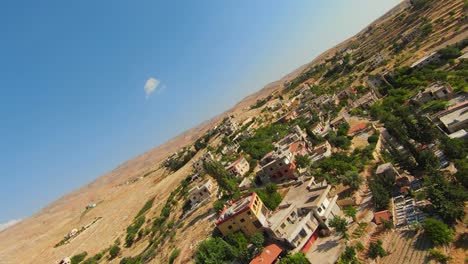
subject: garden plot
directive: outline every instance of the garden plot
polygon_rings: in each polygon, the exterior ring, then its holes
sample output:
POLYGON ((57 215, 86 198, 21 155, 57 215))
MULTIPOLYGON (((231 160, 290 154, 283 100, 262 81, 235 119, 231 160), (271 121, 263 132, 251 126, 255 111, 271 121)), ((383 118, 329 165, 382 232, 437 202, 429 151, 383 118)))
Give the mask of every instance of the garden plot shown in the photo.
POLYGON ((396 264, 394 263, 403 264, 411 264, 428 263, 428 250, 432 247, 430 240, 421 233, 413 230, 402 230, 389 233, 384 240, 385 241, 383 246, 386 250, 389 256, 383 257, 379 263, 384 264, 396 264))

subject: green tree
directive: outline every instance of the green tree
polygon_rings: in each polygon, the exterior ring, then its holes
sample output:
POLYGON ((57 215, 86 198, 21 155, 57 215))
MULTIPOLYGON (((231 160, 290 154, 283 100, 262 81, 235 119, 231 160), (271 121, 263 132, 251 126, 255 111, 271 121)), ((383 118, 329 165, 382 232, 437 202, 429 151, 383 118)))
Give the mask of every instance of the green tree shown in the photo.
POLYGON ((288 255, 280 260, 280 264, 310 264, 310 262, 302 252, 299 252, 294 254, 288 255))
POLYGON ((121 248, 116 244, 115 244, 111 246, 109 250, 110 259, 112 259, 116 258, 119 254, 121 250, 121 248))
POLYGON ((345 219, 338 216, 335 216, 331 221, 330 219, 329 226, 333 228, 334 228, 336 232, 340 233, 343 237, 343 238, 347 238, 348 234, 347 235, 348 226, 347 228, 347 223, 345 219))
POLYGON ((355 220, 356 222, 356 219, 357 209, 355 207, 351 206, 347 206, 343 208, 345 209, 343 210, 345 215, 352 218, 354 222, 355 220))
POLYGON ((250 241, 259 252, 263 249, 263 247, 265 240, 263 233, 259 232, 255 232, 250 238, 250 241))
POLYGON ((216 264, 231 261, 235 259, 235 252, 233 248, 225 241, 219 237, 213 237, 215 238, 210 238, 201 242, 198 247, 195 253, 195 263, 204 264, 216 264))
POLYGON ((344 251, 341 255, 337 262, 337 264, 358 264, 360 263, 357 258, 356 254, 356 250, 354 247, 350 246, 346 246, 345 250, 344 251))
POLYGON ((71 264, 77 264, 81 262, 86 258, 87 254, 86 250, 85 252, 80 253, 71 257, 71 264))
POLYGON ((453 241, 454 232, 444 223, 438 220, 431 218, 427 218, 424 223, 423 226, 425 234, 428 236, 435 245, 445 245, 453 241))
POLYGON ((369 187, 372 194, 372 197, 375 204, 376 210, 380 211, 388 209, 389 202, 390 196, 389 189, 385 186, 383 185, 381 181, 375 178, 370 181, 369 182, 369 187))
POLYGON ((277 185, 273 183, 269 183, 265 186, 266 187, 253 189, 254 193, 255 191, 259 197, 265 205, 265 206, 271 210, 273 210, 277 208, 281 202, 282 198, 280 194, 277 190, 277 185))
POLYGON ((308 155, 297 155, 295 158, 296 163, 299 168, 307 168, 309 165, 311 161, 311 160, 308 155))
POLYGON ((242 232, 238 231, 230 234, 225 238, 226 242, 234 248, 235 256, 236 258, 242 262, 246 262, 250 257, 249 251, 248 248, 249 242, 248 240, 242 232))
POLYGON ((360 176, 358 172, 354 171, 349 171, 345 173, 345 174, 342 178, 342 183, 348 186, 353 190, 357 190, 362 183, 363 182, 363 178, 360 176))
POLYGON ((370 247, 369 245, 368 255, 370 258, 375 259, 378 257, 383 257, 387 255, 387 252, 383 249, 382 245, 382 241, 378 240, 377 242, 371 242, 370 247))
POLYGON ((468 140, 466 139, 461 138, 455 139, 446 138, 441 145, 443 151, 449 158, 454 159, 462 159, 466 157, 468 153, 468 140))

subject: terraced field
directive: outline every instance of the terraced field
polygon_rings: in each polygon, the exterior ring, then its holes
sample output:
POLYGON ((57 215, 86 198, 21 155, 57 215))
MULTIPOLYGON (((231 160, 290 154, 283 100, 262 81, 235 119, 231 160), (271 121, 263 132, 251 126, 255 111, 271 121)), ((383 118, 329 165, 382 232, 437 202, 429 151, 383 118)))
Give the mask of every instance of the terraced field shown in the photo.
POLYGON ((387 251, 390 254, 380 260, 379 263, 386 264, 407 264, 405 263, 411 264, 428 263, 428 250, 431 246, 431 242, 422 234, 415 231, 407 230, 399 231, 392 232, 388 234, 384 241, 384 247, 387 251))

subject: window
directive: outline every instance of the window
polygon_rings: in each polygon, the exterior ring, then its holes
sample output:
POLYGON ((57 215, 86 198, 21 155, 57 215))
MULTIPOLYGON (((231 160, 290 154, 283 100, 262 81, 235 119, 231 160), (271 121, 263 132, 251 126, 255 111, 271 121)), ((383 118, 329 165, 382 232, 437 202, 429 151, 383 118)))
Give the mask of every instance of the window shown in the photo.
POLYGON ((280 166, 282 166, 284 164, 280 162, 279 165, 280 166))
POLYGON ((320 213, 322 212, 322 208, 320 207, 316 210, 320 213))
POLYGON ((232 229, 232 225, 230 225, 229 224, 228 229, 232 229))
POLYGON ((251 215, 251 211, 248 211, 247 214, 250 215, 251 215))
POLYGON ((261 228, 262 226, 262 225, 257 219, 254 223, 253 221, 253 225, 257 228, 261 228))
POLYGON ((300 233, 299 231, 300 236, 304 238, 305 236, 306 238, 307 234, 305 230, 303 229, 301 229, 300 233))
POLYGON ((289 171, 287 169, 283 172, 287 173, 289 171))
POLYGON ((241 223, 245 222, 245 219, 243 217, 240 221, 241 223))
POLYGON ((280 227, 282 229, 284 229, 286 226, 286 224, 282 223, 280 227))

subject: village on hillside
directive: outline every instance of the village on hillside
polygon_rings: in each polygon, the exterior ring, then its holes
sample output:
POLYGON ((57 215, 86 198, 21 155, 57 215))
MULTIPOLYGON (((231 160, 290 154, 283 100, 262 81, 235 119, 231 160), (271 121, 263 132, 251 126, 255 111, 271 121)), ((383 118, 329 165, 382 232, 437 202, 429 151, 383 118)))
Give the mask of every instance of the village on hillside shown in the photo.
MULTIPOLYGON (((156 199, 151 196, 132 221, 122 236, 96 256, 87 256, 86 252, 63 259, 61 263, 98 263, 104 259, 121 264, 140 263, 307 263, 320 264, 345 263, 465 263, 467 258, 466 209, 468 177, 468 40, 466 17, 467 1, 443 1, 413 0, 406 8, 360 34, 344 49, 308 68, 295 78, 284 83, 282 88, 259 100, 241 114, 230 115, 191 145, 186 146, 170 156, 154 170, 163 170, 168 176, 184 168, 184 179, 178 186, 166 186, 172 192, 163 205, 152 207, 156 199)), ((86 226, 71 230, 55 247, 71 242, 86 226)), ((134 180, 152 176, 152 170, 134 180)), ((85 210, 91 210, 100 204, 90 204, 85 210)))

